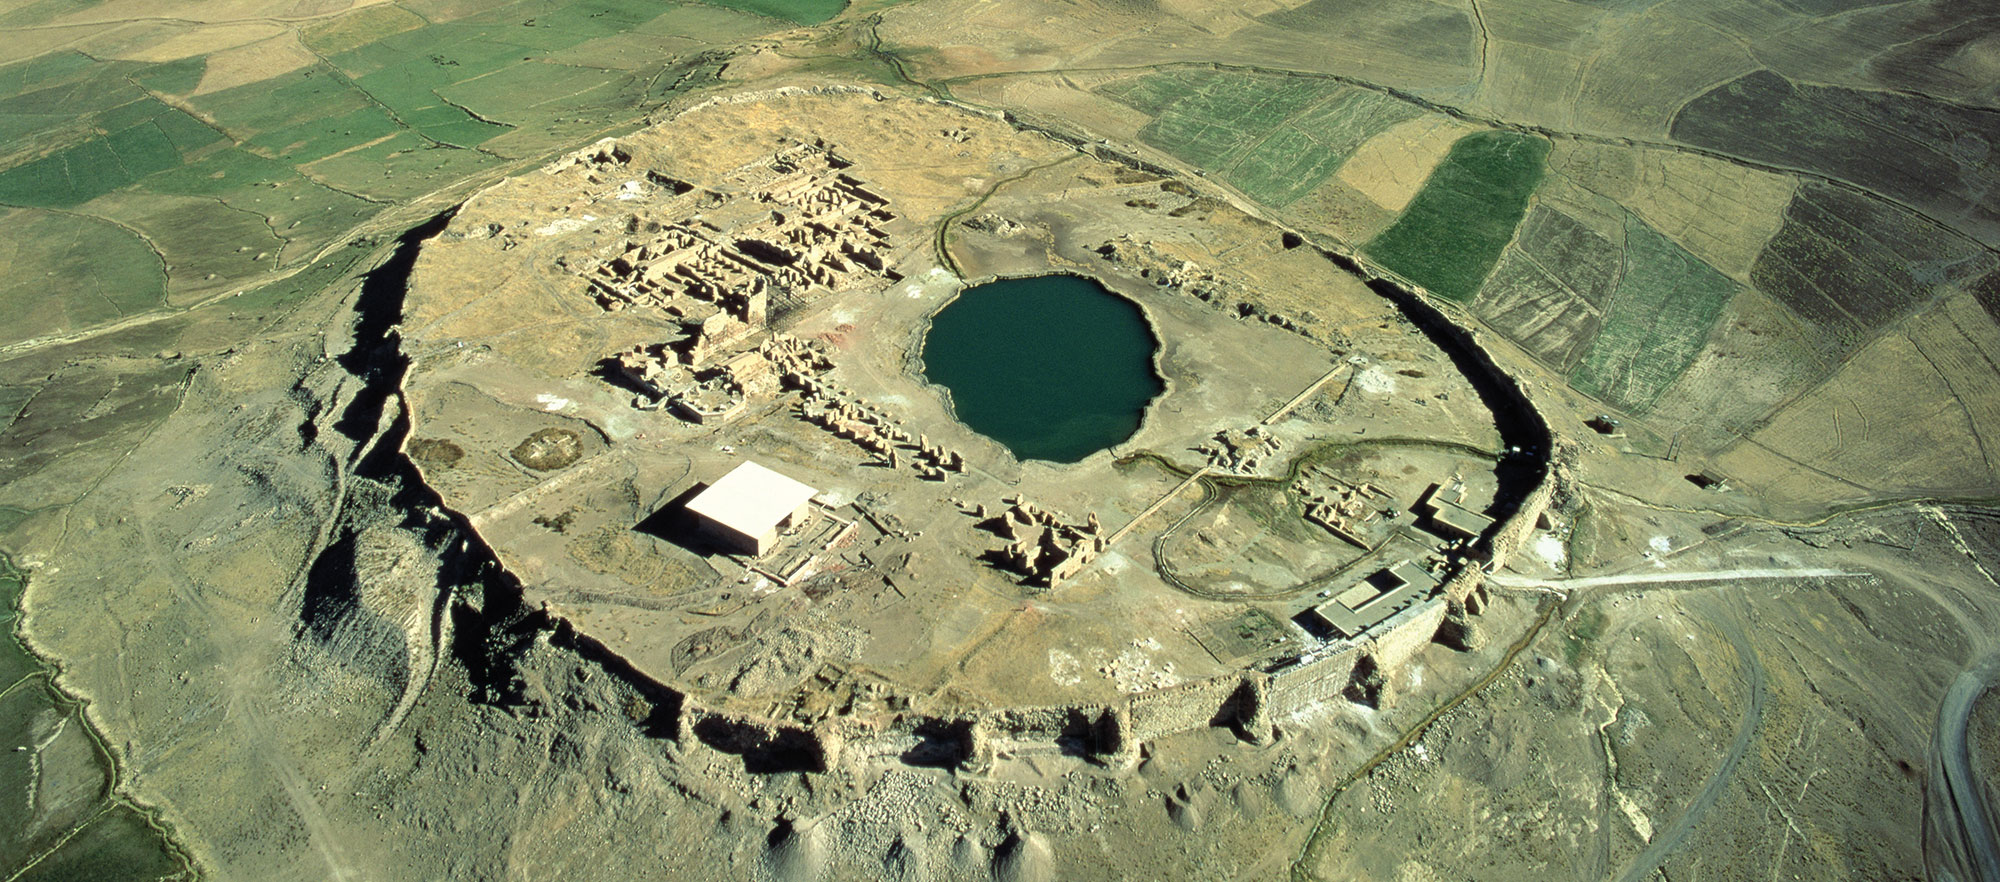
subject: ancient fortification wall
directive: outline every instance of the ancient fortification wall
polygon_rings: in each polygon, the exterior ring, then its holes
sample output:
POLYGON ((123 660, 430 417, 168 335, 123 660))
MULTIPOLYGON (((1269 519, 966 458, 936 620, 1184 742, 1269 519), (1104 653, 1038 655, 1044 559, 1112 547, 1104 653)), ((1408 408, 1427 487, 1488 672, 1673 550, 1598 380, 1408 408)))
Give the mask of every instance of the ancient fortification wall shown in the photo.
POLYGON ((1160 737, 1232 721, 1236 715, 1236 699, 1245 682, 1242 674, 1230 674, 1134 694, 1128 698, 1132 736, 1141 741, 1149 741, 1160 737))
POLYGON ((1331 651, 1315 659, 1274 672, 1269 677, 1265 705, 1265 715, 1275 722, 1312 706, 1337 698, 1346 687, 1356 664, 1365 651, 1358 645, 1351 645, 1331 651))

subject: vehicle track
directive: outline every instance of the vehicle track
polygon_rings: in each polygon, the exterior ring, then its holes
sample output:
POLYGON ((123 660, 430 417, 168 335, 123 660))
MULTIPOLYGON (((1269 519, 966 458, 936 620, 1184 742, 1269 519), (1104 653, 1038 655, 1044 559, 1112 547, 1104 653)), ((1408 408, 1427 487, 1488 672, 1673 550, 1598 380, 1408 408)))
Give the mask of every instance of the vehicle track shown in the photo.
POLYGON ((1656 875, 1667 858, 1681 845, 1732 783, 1736 767, 1752 743, 1761 722, 1766 696, 1765 672, 1743 630, 1742 623, 1744 603, 1740 597, 1733 603, 1736 608, 1718 617, 1713 621, 1737 653, 1742 677, 1747 686, 1742 717, 1736 733, 1715 772, 1674 823, 1654 837, 1620 877, 1620 882, 1645 882, 1656 875))

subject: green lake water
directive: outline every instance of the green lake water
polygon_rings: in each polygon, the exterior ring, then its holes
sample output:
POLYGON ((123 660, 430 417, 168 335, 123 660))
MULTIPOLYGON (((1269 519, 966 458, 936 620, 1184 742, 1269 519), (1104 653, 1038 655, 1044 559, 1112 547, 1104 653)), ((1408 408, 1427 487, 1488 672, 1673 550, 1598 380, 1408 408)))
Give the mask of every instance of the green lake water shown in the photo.
POLYGON ((1088 279, 1065 274, 998 281, 969 289, 935 316, 922 350, 925 378, 950 390, 957 417, 973 429, 1003 443, 1019 458, 1069 463, 1126 440, 1138 429, 1146 405, 1166 388, 1151 364, 1158 343, 1137 305, 1088 279))

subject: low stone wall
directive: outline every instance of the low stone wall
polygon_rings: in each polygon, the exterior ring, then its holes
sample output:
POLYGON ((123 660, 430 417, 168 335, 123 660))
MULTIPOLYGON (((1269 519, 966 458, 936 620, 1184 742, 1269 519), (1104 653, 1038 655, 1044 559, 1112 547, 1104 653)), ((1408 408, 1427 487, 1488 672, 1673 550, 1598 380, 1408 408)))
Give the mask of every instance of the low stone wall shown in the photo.
POLYGON ((683 701, 680 730, 713 749, 741 756, 747 770, 754 772, 827 771, 838 765, 847 739, 838 725, 807 727, 750 715, 723 712, 689 701, 683 701))
POLYGON ((977 718, 981 727, 995 743, 1017 750, 1040 750, 1087 754, 1108 752, 1101 749, 1103 720, 1111 713, 1109 708, 1099 706, 1067 705, 1062 706, 1005 708, 981 712, 977 718))

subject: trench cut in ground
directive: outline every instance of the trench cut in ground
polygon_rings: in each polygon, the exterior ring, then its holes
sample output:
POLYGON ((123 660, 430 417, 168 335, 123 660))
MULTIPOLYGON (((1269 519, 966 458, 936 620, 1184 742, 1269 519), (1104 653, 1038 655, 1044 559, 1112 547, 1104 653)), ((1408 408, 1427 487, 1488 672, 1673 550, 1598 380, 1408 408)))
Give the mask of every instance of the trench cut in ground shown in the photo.
POLYGON ((969 288, 934 316, 922 352, 925 378, 949 391, 955 413, 967 426, 1000 442, 1021 459, 1072 463, 1128 439, 1139 429, 1146 406, 1166 388, 1152 361, 1159 342, 1138 306, 1089 279, 1067 274, 1002 280, 969 288))

